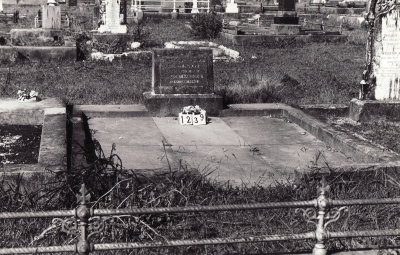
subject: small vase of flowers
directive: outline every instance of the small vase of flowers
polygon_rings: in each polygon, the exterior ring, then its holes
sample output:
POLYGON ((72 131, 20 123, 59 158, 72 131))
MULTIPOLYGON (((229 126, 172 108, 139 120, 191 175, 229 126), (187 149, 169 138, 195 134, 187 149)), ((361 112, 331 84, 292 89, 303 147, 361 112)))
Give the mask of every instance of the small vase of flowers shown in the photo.
POLYGON ((28 93, 25 88, 24 90, 18 90, 17 94, 18 96, 17 102, 33 102, 38 100, 38 92, 37 92, 33 90, 32 89, 30 93, 28 93))

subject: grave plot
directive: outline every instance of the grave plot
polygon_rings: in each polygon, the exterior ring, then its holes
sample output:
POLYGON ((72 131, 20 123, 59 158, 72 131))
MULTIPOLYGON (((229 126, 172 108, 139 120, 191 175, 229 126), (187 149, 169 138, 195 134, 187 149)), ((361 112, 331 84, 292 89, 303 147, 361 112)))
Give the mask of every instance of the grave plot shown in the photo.
POLYGON ((40 101, 26 103, 22 103, 12 98, 2 98, 0 102, 0 166, 4 172, 33 172, 37 171, 41 172, 47 169, 57 170, 66 169, 66 121, 65 106, 60 100, 54 99, 47 99, 40 101))
POLYGON ((34 164, 38 162, 41 135, 42 131, 42 125, 0 125, 0 157, 1 161, 0 164, 34 164))

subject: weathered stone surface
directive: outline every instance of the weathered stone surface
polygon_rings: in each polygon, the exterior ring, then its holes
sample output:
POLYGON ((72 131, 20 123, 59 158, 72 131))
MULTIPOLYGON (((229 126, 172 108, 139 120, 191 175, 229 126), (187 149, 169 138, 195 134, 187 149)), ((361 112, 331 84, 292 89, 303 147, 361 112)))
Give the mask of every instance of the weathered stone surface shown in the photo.
POLYGON ((383 101, 379 100, 362 100, 354 99, 350 101, 349 117, 353 120, 357 121, 362 122, 378 121, 382 120, 395 121, 400 121, 400 101, 396 100, 387 100, 383 101))
POLYGON ((109 34, 93 33, 93 39, 98 41, 99 42, 104 43, 108 43, 110 44, 115 41, 120 39, 125 42, 133 42, 135 36, 132 34, 109 34))
POLYGON ((400 17, 399 10, 395 9, 382 16, 381 24, 381 28, 377 27, 379 33, 375 33, 376 39, 374 37, 372 57, 372 75, 376 77, 375 99, 380 100, 392 99, 396 100, 400 100, 400 24, 398 21, 400 17))
POLYGON ((20 40, 24 41, 29 40, 40 40, 44 41, 50 39, 54 40, 54 37, 58 37, 62 36, 62 30, 61 30, 38 28, 39 29, 12 29, 10 30, 11 38, 12 42, 16 40, 20 40))
POLYGON ((296 35, 300 34, 301 29, 301 25, 297 25, 281 24, 272 24, 271 26, 270 33, 273 35, 296 35))
POLYGON ((59 6, 49 6, 43 5, 42 8, 42 28, 47 29, 52 29, 57 30, 61 29, 61 7, 59 6))
POLYGON ((0 46, 0 59, 9 59, 22 58, 23 60, 27 60, 37 62, 43 61, 58 60, 71 60, 73 61, 77 59, 77 52, 76 47, 47 47, 25 46, 15 46, 12 48, 8 46, 0 46))
POLYGON ((213 82, 213 57, 212 50, 208 49, 157 49, 153 51, 153 70, 152 91, 156 94, 205 94, 212 93, 214 89, 213 82))

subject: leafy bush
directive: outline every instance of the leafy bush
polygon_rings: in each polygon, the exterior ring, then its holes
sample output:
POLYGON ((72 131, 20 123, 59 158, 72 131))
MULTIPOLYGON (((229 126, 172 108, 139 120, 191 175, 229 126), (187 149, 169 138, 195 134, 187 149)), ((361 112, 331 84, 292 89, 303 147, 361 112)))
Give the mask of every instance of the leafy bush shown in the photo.
POLYGON ((146 45, 150 36, 150 32, 146 29, 144 28, 146 24, 146 21, 144 20, 138 20, 132 27, 132 31, 130 27, 129 28, 130 32, 134 35, 134 40, 135 42, 139 42, 143 45, 146 45))
POLYGON ((194 16, 190 23, 191 27, 191 35, 202 38, 202 39, 211 38, 216 38, 222 30, 222 25, 223 27, 222 21, 216 14, 212 13, 202 13, 194 16))

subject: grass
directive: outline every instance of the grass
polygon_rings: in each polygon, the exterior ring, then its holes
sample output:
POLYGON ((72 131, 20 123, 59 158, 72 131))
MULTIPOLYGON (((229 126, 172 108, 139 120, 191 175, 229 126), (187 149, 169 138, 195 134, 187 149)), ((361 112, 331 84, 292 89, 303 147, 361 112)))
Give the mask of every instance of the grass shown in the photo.
MULTIPOLYGON (((214 77, 215 93, 224 96, 224 104, 237 103, 251 103, 282 102, 290 104, 329 103, 348 103, 351 98, 358 93, 358 81, 364 65, 364 48, 360 46, 328 44, 311 44, 292 48, 276 49, 267 49, 260 47, 231 47, 240 52, 244 60, 240 62, 214 62, 214 77)), ((4 92, 3 96, 14 96, 18 89, 35 89, 44 97, 61 97, 71 104, 133 104, 141 102, 143 92, 151 90, 151 54, 141 61, 115 61, 111 63, 103 63, 92 61, 65 63, 67 62, 37 63, 20 63, 6 64, 11 68, 9 82, 7 82, 8 69, 0 69, 0 86, 4 92)))
MULTIPOLYGON (((215 183, 201 175, 194 169, 175 170, 148 178, 132 171, 116 172, 112 164, 105 165, 106 161, 110 162, 110 158, 99 158, 93 163, 72 171, 59 173, 56 177, 44 179, 43 175, 34 175, 29 178, 21 176, 3 177, 0 196, 3 211, 37 211, 53 209, 71 209, 76 207, 75 195, 82 180, 86 183, 92 195, 90 207, 96 208, 169 207, 199 205, 243 204, 273 202, 302 201, 316 199, 321 176, 318 169, 312 169, 311 174, 305 175, 286 183, 277 183, 269 187, 233 187, 226 183, 215 183)), ((277 234, 293 234, 314 231, 316 226, 306 223, 299 213, 292 209, 285 209, 181 214, 155 214, 119 217, 105 229, 102 235, 94 237, 91 242, 97 243, 203 239, 224 237, 235 238, 277 234)), ((399 196, 399 175, 395 169, 387 169, 380 171, 346 171, 338 169, 325 174, 327 182, 331 187, 331 199, 387 198, 399 196)), ((42 246, 69 244, 77 242, 74 238, 61 232, 61 225, 42 219, 30 220, 2 220, 0 227, 2 231, 1 247, 42 246)), ((303 251, 312 249, 314 241, 289 241, 285 242, 268 242, 264 243, 197 246, 175 248, 143 249, 123 252, 119 254, 217 254, 303 251)), ((329 231, 375 230, 399 228, 399 205, 380 205, 378 206, 352 206, 348 214, 344 213, 338 221, 330 225, 329 231)), ((364 247, 388 247, 398 245, 398 239, 387 239, 379 238, 361 238, 330 240, 328 246, 330 250, 345 250, 364 247)), ((99 252, 95 254, 115 254, 108 252, 99 252)))

